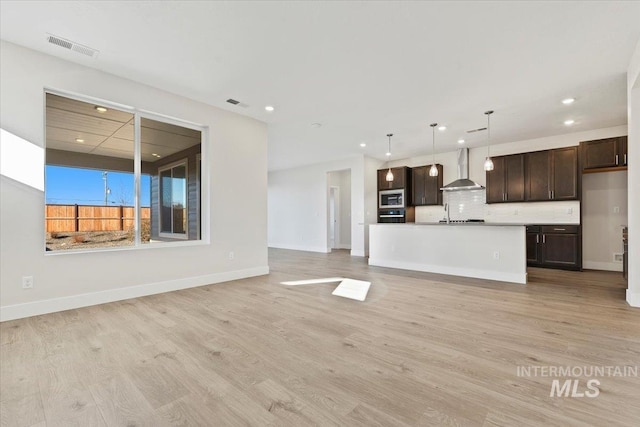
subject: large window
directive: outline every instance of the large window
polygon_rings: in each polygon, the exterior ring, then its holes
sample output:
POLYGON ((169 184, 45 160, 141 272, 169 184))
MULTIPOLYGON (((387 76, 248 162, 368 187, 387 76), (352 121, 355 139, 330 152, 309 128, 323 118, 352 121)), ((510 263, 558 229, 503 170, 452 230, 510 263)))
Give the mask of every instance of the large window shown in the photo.
POLYGON ((46 93, 46 154, 45 209, 46 251, 96 249, 200 239, 200 217, 201 203, 200 160, 202 144, 202 129, 172 120, 151 118, 149 114, 144 115, 98 102, 87 102, 50 93, 46 93))

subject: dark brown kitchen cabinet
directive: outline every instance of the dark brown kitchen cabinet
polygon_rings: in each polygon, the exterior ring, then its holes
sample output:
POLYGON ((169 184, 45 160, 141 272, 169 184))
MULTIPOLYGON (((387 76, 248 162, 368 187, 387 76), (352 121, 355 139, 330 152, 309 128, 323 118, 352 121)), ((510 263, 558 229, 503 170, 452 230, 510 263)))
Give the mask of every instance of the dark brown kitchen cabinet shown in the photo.
POLYGON ((442 191, 443 183, 443 166, 437 163, 438 176, 433 177, 429 175, 429 172, 431 165, 416 167, 412 168, 412 201, 414 206, 442 205, 443 201, 442 191))
POLYGON ((521 202, 525 200, 525 179, 524 154, 517 154, 515 155, 501 156, 492 158, 494 165, 494 170, 486 172, 486 202, 491 203, 514 202, 521 202))
POLYGON ((393 167, 391 169, 393 176, 393 181, 386 181, 386 176, 389 170, 390 169, 382 169, 378 170, 378 190, 397 189, 401 189, 408 188, 408 184, 410 183, 410 178, 409 174, 411 169, 407 167, 393 167))
POLYGON ((527 201, 548 201, 551 197, 551 159, 549 151, 525 153, 525 196, 527 201))
POLYGON ((619 138, 619 155, 623 166, 628 166, 628 138, 629 137, 625 136, 619 138))
POLYGON ((527 153, 525 155, 525 201, 575 200, 579 198, 578 151, 576 146, 558 149, 527 153))
POLYGON ((623 168, 627 166, 627 136, 609 138, 597 140, 581 142, 580 146, 582 166, 583 172, 598 172, 598 169, 623 168))
POLYGON ((540 226, 527 226, 526 231, 526 245, 527 261, 527 265, 532 266, 539 266, 542 262, 542 258, 540 242, 540 226))
POLYGON ((579 177, 578 170, 578 146, 564 148, 551 150, 551 160, 552 164, 551 169, 552 172, 551 177, 551 200, 574 200, 579 199, 578 194, 578 181, 579 177))
POLYGON ((579 225, 537 225, 535 226, 527 226, 526 242, 527 248, 527 265, 532 266, 563 269, 574 270, 582 270, 582 248, 581 229, 579 225))

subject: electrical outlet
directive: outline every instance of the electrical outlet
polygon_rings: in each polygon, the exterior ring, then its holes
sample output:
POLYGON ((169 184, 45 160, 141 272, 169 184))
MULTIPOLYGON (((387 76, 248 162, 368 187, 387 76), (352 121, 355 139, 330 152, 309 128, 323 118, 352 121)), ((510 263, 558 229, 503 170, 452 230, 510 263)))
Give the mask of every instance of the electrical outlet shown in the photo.
POLYGON ((499 260, 500 258, 500 253, 499 251, 495 251, 493 254, 494 261, 495 260, 499 260))
POLYGON ((567 208, 567 214, 571 214, 573 213, 573 209, 571 208, 567 208))
POLYGON ((235 257, 235 255, 233 251, 231 251, 228 256, 230 260, 233 260, 235 257))
POLYGON ((519 212, 516 208, 514 211, 514 215, 516 215, 516 217, 519 213, 519 212))
POLYGON ((34 285, 34 283, 33 276, 24 276, 22 279, 22 288, 25 289, 32 289, 34 285))
POLYGON ((616 214, 620 213, 620 207, 616 206, 614 207, 613 208, 613 213, 616 214))
POLYGON ((620 263, 624 262, 623 261, 623 254, 621 253, 613 253, 613 262, 620 263))

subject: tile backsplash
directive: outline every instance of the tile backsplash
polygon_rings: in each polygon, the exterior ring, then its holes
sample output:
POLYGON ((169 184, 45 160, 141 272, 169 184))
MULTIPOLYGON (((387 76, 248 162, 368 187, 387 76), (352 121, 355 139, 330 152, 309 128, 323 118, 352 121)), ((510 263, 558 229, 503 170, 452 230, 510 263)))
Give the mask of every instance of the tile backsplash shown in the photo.
MULTIPOLYGON (((580 224, 580 201, 565 201, 494 204, 486 204, 485 189, 466 191, 444 192, 443 201, 451 206, 450 215, 450 220, 483 219, 487 222, 536 224, 580 224)), ((422 206, 415 209, 416 222, 437 222, 445 217, 444 206, 422 206)))

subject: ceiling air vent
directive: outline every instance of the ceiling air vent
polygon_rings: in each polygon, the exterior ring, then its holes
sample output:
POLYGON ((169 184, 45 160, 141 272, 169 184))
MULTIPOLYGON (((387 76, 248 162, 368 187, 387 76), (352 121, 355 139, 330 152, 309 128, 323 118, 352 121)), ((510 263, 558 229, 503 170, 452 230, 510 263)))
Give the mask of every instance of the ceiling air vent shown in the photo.
POLYGON ((231 104, 236 105, 243 108, 248 108, 249 106, 249 105, 231 98, 225 101, 231 104))
POLYGON ((49 34, 47 36, 47 41, 52 44, 84 55, 95 59, 98 55, 99 51, 95 49, 85 46, 63 38, 49 34))
POLYGON ((467 133, 473 133, 483 131, 488 129, 485 127, 483 127, 481 128, 469 130, 468 129, 467 133))

